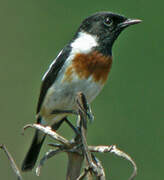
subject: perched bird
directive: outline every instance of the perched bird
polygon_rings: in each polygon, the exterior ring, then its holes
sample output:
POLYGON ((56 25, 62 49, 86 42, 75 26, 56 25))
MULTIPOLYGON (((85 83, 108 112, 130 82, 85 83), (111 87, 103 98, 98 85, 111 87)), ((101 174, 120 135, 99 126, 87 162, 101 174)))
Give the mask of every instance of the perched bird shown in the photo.
MULTIPOLYGON (((88 103, 92 102, 102 89, 107 80, 108 75, 111 69, 112 63, 112 48, 113 44, 121 32, 127 27, 131 25, 136 24, 141 22, 141 20, 135 19, 129 19, 123 16, 109 12, 100 12, 90 16, 83 21, 74 36, 72 40, 64 47, 56 58, 49 67, 48 71, 44 75, 42 80, 42 84, 37 108, 37 123, 50 126, 56 131, 60 125, 69 114, 67 111, 72 110, 76 110, 76 104, 75 99, 78 92, 82 92, 86 96, 88 103), (57 113, 61 110, 65 111, 65 113, 57 113)), ((34 167, 42 145, 46 135, 36 129, 35 135, 30 148, 23 162, 22 167, 22 171, 30 170, 34 167)))

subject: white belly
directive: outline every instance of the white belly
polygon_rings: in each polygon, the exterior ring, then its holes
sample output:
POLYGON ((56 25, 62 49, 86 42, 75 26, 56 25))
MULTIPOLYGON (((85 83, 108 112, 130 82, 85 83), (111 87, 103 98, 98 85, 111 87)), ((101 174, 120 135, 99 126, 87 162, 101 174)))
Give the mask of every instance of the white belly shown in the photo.
POLYGON ((102 85, 98 83, 96 83, 92 80, 92 76, 87 79, 83 80, 77 78, 77 77, 71 82, 64 82, 62 83, 61 79, 56 81, 51 87, 48 91, 48 92, 44 101, 43 105, 45 109, 52 111, 56 109, 67 110, 71 110, 76 108, 75 98, 76 98, 78 92, 82 92, 86 96, 87 100, 89 103, 98 95, 102 88, 102 85))

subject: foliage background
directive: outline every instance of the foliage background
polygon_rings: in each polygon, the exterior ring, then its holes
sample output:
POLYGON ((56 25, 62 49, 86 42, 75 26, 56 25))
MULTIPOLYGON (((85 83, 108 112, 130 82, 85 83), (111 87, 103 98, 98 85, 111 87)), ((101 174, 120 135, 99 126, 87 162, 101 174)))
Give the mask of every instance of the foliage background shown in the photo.
MULTIPOLYGON (((60 50, 72 37, 76 29, 84 18, 95 12, 104 10, 116 12, 131 17, 143 19, 143 23, 132 27, 123 32, 115 44, 113 51, 114 57, 114 63, 110 77, 103 91, 92 104, 92 108, 96 118, 94 123, 89 126, 88 140, 90 144, 116 144, 123 150, 131 155, 135 160, 139 169, 136 180, 152 180, 156 179, 161 180, 164 178, 163 169, 164 153, 164 115, 163 111, 164 103, 164 94, 163 71, 164 67, 163 52, 163 42, 164 22, 162 18, 163 10, 163 0, 157 1, 131 0, 105 0, 101 1, 97 0, 92 1, 58 0, 30 0, 26 1, 18 0, 1 0, 0 11, 0 112, 1 116, 0 137, 0 143, 5 143, 15 159, 19 167, 29 146, 33 134, 33 130, 28 130, 25 134, 25 136, 21 136, 21 129, 25 124, 35 122, 35 112, 42 76, 47 69, 52 60, 60 50)), ((105 167, 107 179, 118 180, 126 180, 131 172, 131 166, 127 162, 112 155, 98 155, 105 167)), ((66 155, 59 155, 48 162, 42 170, 39 180, 48 179, 64 179, 66 168, 66 155)), ((0 152, 0 167, 1 179, 12 180, 14 175, 4 154, 0 152)), ((24 173, 23 175, 25 180, 32 180, 37 179, 33 171, 32 173, 24 173)), ((65 127, 59 132, 69 135, 69 128, 65 127)), ((41 154, 43 155, 48 148, 46 142, 41 154)), ((47 142, 52 141, 48 138, 47 142)))

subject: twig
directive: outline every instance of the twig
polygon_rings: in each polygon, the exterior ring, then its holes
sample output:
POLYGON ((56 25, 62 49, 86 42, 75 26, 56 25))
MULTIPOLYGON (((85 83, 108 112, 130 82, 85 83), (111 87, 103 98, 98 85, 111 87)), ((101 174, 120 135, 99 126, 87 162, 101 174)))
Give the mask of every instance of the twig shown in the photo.
POLYGON ((96 156, 92 154, 92 158, 94 162, 99 169, 99 174, 101 175, 96 178, 99 180, 105 180, 105 174, 104 169, 100 161, 99 160, 96 156))
POLYGON ((129 179, 130 180, 132 180, 136 177, 137 173, 137 167, 134 161, 133 160, 129 155, 122 151, 117 148, 116 148, 115 144, 110 152, 116 154, 116 155, 124 158, 130 162, 132 164, 133 168, 133 172, 129 179))
POLYGON ((129 155, 122 151, 117 148, 116 145, 113 145, 109 146, 91 146, 87 147, 89 148, 89 151, 93 152, 104 153, 108 153, 106 152, 111 153, 113 153, 118 156, 121 157, 122 157, 127 160, 132 164, 133 168, 133 172, 129 179, 130 180, 132 180, 136 177, 137 173, 137 167, 135 163, 131 157, 129 155))
POLYGON ((84 158, 83 154, 75 153, 69 152, 71 153, 67 153, 68 155, 68 160, 67 171, 66 180, 77 180, 78 176, 79 177, 82 165, 84 158))
POLYGON ((76 179, 78 180, 82 180, 86 177, 90 170, 89 167, 87 168, 85 168, 81 175, 76 179))
POLYGON ((58 149, 56 150, 49 150, 40 161, 39 164, 36 169, 36 175, 39 176, 40 174, 41 167, 44 165, 45 161, 46 161, 55 155, 59 154, 60 153, 64 151, 62 149, 58 149))
POLYGON ((100 176, 101 176, 100 170, 98 166, 96 166, 92 159, 91 153, 90 152, 88 148, 87 139, 86 141, 87 125, 87 114, 86 114, 88 106, 87 101, 83 93, 80 93, 78 94, 77 103, 79 111, 79 113, 81 120, 81 136, 84 150, 84 154, 85 156, 89 167, 94 174, 99 177, 100 176))
POLYGON ((70 146, 70 142, 66 139, 58 134, 54 131, 51 130, 51 127, 47 126, 45 127, 39 124, 29 124, 25 126, 24 125, 23 130, 25 130, 30 127, 33 128, 37 129, 43 132, 48 135, 54 139, 58 141, 62 144, 68 147, 70 146))
POLYGON ((3 149, 6 155, 9 160, 11 166, 13 170, 16 175, 18 180, 23 180, 23 179, 17 166, 13 158, 9 152, 4 144, 0 144, 0 148, 3 149))
MULTIPOLYGON (((79 118, 78 123, 79 129, 81 133, 82 134, 75 137, 74 141, 79 141, 79 143, 82 142, 78 139, 80 139, 82 140, 83 148, 86 150, 84 150, 86 153, 87 143, 85 140, 86 133, 87 127, 87 121, 86 123, 87 116, 86 111, 87 113, 87 105, 85 99, 85 98, 82 93, 78 93, 77 99, 77 103, 79 112, 79 118)), ((66 179, 69 180, 77 180, 79 176, 82 165, 82 164, 84 157, 84 153, 81 154, 81 155, 74 153, 68 153, 68 160, 67 175, 66 179)))
POLYGON ((104 145, 100 146, 88 146, 89 150, 92 152, 96 152, 100 153, 111 152, 112 149, 113 151, 113 147, 116 145, 106 146, 102 146, 104 145))

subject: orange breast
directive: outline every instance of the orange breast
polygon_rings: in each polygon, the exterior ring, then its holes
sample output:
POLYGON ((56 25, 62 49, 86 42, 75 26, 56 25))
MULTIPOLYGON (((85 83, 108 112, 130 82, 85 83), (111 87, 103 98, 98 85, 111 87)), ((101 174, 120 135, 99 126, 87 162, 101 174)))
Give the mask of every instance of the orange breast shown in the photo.
POLYGON ((108 74, 110 71, 112 63, 112 57, 110 56, 105 56, 97 51, 94 51, 94 52, 87 54, 77 54, 73 60, 71 67, 68 68, 65 75, 66 79, 65 80, 71 81, 73 77, 72 76, 74 71, 77 75, 78 75, 80 79, 84 79, 90 77, 88 76, 92 76, 94 81, 97 82, 101 82, 99 83, 104 84, 107 79, 108 75, 108 74))

